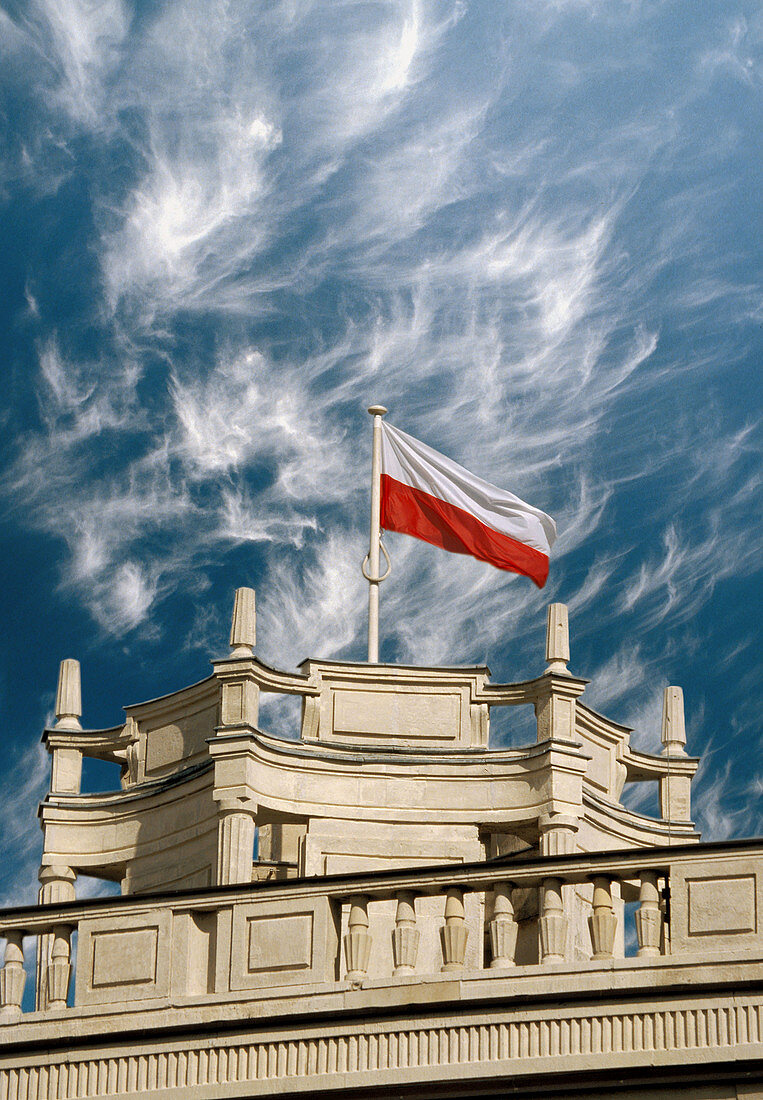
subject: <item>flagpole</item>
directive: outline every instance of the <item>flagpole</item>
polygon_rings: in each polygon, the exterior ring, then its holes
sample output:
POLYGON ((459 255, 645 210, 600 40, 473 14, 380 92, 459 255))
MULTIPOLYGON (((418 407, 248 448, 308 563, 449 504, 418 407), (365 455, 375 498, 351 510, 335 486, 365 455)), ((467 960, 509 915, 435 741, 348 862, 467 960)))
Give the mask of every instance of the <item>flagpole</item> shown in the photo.
POLYGON ((369 572, 365 574, 369 584, 368 637, 368 663, 379 663, 379 594, 380 572, 380 488, 381 466, 381 420, 388 410, 382 405, 373 405, 368 408, 368 412, 373 418, 372 476, 370 534, 368 559, 369 572))

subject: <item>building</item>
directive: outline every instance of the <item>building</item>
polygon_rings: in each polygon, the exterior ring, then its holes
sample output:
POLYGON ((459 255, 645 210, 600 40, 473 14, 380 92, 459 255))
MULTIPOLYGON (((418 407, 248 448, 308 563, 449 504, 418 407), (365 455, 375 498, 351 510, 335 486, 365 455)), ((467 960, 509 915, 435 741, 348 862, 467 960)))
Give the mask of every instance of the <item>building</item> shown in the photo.
POLYGON ((587 681, 570 674, 566 607, 549 607, 544 672, 525 683, 492 684, 487 667, 415 667, 309 660, 295 674, 271 668, 256 658, 254 592, 242 588, 236 594, 229 656, 214 662, 210 678, 162 698, 127 707, 125 724, 108 730, 82 730, 78 664, 62 662, 54 727, 43 734, 53 762, 50 792, 39 809, 44 837, 39 905, 0 912, 0 929, 7 943, 0 981, 0 1100, 155 1095, 196 1098, 262 1096, 591 1096, 763 1097, 763 840, 702 844, 691 820, 690 787, 699 762, 686 754, 681 690, 665 690, 661 756, 634 751, 628 729, 593 711, 581 700, 587 681), (488 747, 491 708, 532 705, 537 719, 537 742, 521 750, 488 747), (280 739, 258 729, 258 698, 263 691, 296 695, 302 702, 300 739, 280 739), (79 793, 83 755, 121 764, 121 790, 106 794, 79 793), (653 820, 624 807, 620 795, 628 782, 657 783, 662 817, 653 820), (122 896, 77 901, 74 886, 78 872, 118 881, 122 896), (28 937, 39 937, 35 1011, 21 1013, 28 937))

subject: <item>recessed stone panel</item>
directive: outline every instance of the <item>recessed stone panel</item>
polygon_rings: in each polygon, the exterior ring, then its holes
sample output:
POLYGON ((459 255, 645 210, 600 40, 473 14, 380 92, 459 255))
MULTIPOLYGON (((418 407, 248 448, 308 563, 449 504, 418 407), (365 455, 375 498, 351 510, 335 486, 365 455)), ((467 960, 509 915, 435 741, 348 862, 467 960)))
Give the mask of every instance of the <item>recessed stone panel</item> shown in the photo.
MULTIPOLYGON (((228 980, 230 990, 246 990, 284 985, 308 984, 334 979, 338 948, 337 915, 326 897, 301 899, 296 906, 292 899, 275 899, 237 905, 230 915, 230 963, 228 980)), ((218 934, 218 943, 228 936, 218 934)))
POLYGON ((313 915, 310 911, 281 917, 257 917, 249 919, 249 939, 248 968, 250 973, 274 970, 297 970, 310 968, 312 964, 313 915))
POLYGON ((459 739, 461 727, 461 694, 368 691, 358 690, 338 690, 334 692, 333 731, 337 734, 377 737, 395 737, 419 739, 459 739))
POLYGON ((205 750, 205 739, 210 736, 217 722, 217 703, 211 706, 147 730, 146 755, 145 771, 147 775, 156 774, 205 750))
POLYGON ((170 911, 158 909, 150 914, 122 914, 117 910, 110 914, 80 921, 78 931, 78 961, 76 969, 75 1000, 76 1005, 101 1004, 118 1004, 131 1001, 147 1001, 166 996, 169 991, 169 976, 172 953, 171 937, 172 915, 170 911))
POLYGON ((717 877, 688 880, 689 935, 694 936, 748 933, 757 931, 757 919, 754 875, 729 877, 717 877))
POLYGON ((92 938, 92 988, 117 985, 129 985, 155 982, 156 974, 158 927, 147 927, 140 929, 96 933, 92 938))

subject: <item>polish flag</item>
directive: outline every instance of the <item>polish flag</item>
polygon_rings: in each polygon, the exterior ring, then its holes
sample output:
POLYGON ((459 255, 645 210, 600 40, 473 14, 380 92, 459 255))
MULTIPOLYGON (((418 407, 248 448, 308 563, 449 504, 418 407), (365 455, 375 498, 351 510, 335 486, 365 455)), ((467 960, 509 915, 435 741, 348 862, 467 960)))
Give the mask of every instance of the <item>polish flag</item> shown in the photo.
POLYGON ((530 577, 538 587, 543 587, 548 575, 550 549, 556 538, 556 526, 552 518, 507 491, 493 486, 418 440, 382 421, 381 508, 381 528, 410 535, 452 552, 471 555, 498 568, 530 577))

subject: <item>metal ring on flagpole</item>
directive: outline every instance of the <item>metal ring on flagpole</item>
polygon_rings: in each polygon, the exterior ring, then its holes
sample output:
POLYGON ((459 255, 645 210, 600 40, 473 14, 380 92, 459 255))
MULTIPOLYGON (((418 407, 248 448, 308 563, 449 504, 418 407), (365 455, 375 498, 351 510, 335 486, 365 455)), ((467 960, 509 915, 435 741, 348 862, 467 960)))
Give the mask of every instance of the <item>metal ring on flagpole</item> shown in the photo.
POLYGON ((366 564, 370 558, 370 553, 367 553, 361 566, 361 570, 364 577, 369 583, 380 583, 390 575, 391 571, 391 560, 387 551, 383 543, 380 538, 379 543, 379 547, 387 562, 387 568, 383 575, 375 579, 366 572, 366 564))

